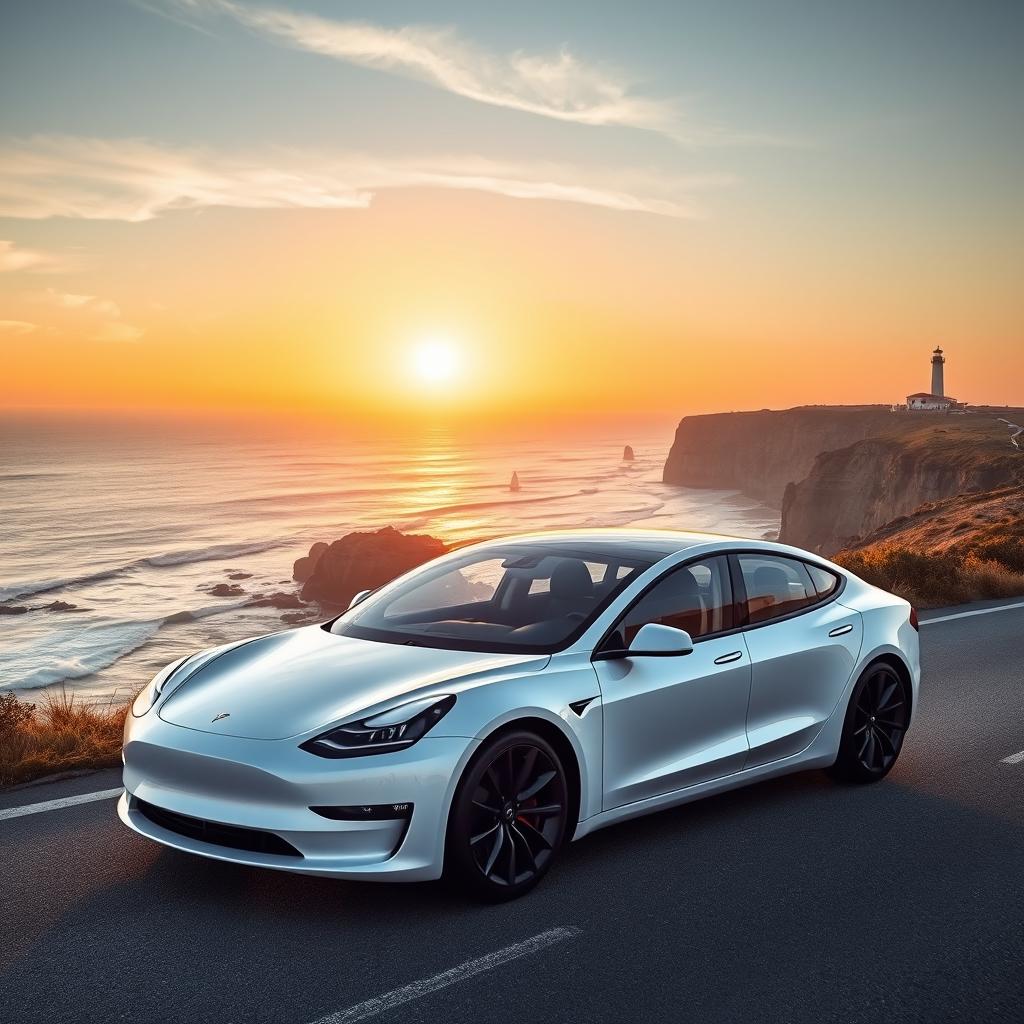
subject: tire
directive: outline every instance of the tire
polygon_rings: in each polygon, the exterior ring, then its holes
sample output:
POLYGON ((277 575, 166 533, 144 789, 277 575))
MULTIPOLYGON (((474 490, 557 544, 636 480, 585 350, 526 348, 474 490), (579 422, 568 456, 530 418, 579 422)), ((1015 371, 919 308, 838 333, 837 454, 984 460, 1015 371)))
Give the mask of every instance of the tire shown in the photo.
POLYGON ((489 903, 515 899, 532 889, 549 870, 567 837, 569 794, 565 769, 557 752, 544 738, 531 731, 519 730, 498 736, 484 744, 465 771, 454 796, 446 834, 445 878, 459 888, 489 903))
POLYGON ((868 667, 854 687, 845 719, 837 759, 828 772, 834 777, 846 782, 867 783, 879 781, 889 773, 898 759, 909 722, 910 705, 908 689, 896 670, 888 663, 880 662, 868 667))

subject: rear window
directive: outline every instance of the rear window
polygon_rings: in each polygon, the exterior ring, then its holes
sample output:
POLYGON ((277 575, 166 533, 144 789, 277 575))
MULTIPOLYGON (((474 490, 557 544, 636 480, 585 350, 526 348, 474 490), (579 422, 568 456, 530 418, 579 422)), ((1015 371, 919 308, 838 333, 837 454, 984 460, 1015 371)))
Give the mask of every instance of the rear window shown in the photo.
POLYGON ((835 592, 839 584, 839 577, 834 573, 818 566, 807 564, 806 567, 819 598, 824 598, 835 592))
POLYGON ((752 624, 767 621, 787 615, 817 602, 820 598, 805 563, 781 556, 766 555, 740 554, 737 558, 742 574, 747 597, 747 620, 752 624))

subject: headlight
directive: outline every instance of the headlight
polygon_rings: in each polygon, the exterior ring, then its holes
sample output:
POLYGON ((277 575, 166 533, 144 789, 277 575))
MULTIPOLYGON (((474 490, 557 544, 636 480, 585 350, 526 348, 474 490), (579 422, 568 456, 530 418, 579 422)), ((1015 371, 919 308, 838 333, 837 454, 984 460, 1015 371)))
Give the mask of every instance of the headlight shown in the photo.
POLYGON ((137 717, 142 717, 154 706, 164 687, 174 674, 193 655, 189 655, 175 661, 163 668, 137 696, 132 706, 132 716, 137 717))
POLYGON ((301 744, 302 749, 325 758, 342 758, 402 750, 412 745, 432 728, 455 704, 455 695, 428 697, 401 705, 388 711, 356 722, 348 723, 301 744))

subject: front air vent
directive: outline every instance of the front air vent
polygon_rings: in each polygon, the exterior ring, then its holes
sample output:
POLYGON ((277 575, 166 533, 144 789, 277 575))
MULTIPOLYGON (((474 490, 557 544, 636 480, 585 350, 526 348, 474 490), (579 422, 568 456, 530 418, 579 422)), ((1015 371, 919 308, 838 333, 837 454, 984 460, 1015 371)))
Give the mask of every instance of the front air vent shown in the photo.
POLYGON ((135 797, 131 806, 155 825, 185 837, 213 845, 252 852, 297 858, 302 858, 303 854, 280 836, 264 831, 228 825, 187 816, 158 807, 135 797))
POLYGON ((379 805, 317 806, 310 807, 311 811, 327 819, 342 821, 366 821, 407 820, 411 817, 413 809, 413 803, 396 803, 379 805))

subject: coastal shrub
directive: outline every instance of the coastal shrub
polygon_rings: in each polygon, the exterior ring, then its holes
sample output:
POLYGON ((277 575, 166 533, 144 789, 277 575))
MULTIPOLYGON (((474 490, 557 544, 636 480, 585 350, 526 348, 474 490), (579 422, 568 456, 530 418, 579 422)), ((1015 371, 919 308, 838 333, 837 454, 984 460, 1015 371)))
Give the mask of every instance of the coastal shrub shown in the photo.
POLYGON ((20 701, 13 692, 8 691, 0 696, 0 737, 12 732, 26 722, 31 720, 35 711, 35 705, 20 701))
POLYGON ((1020 553, 1012 548, 1004 550, 997 544, 977 548, 973 545, 966 549, 951 548, 943 551, 922 552, 885 542, 863 549, 840 552, 834 559, 869 583, 896 594, 920 607, 933 607, 966 603, 971 601, 1024 595, 1024 561, 1018 561, 1020 553))
POLYGON ((973 554, 982 559, 999 563, 1007 568, 1019 573, 1024 573, 1024 537, 1003 537, 979 540, 972 544, 970 549, 973 554))
POLYGON ((76 699, 65 691, 46 694, 37 706, 21 702, 11 692, 0 697, 0 786, 10 785, 69 770, 114 767, 119 764, 123 729, 128 705, 112 702, 97 704, 76 699))

